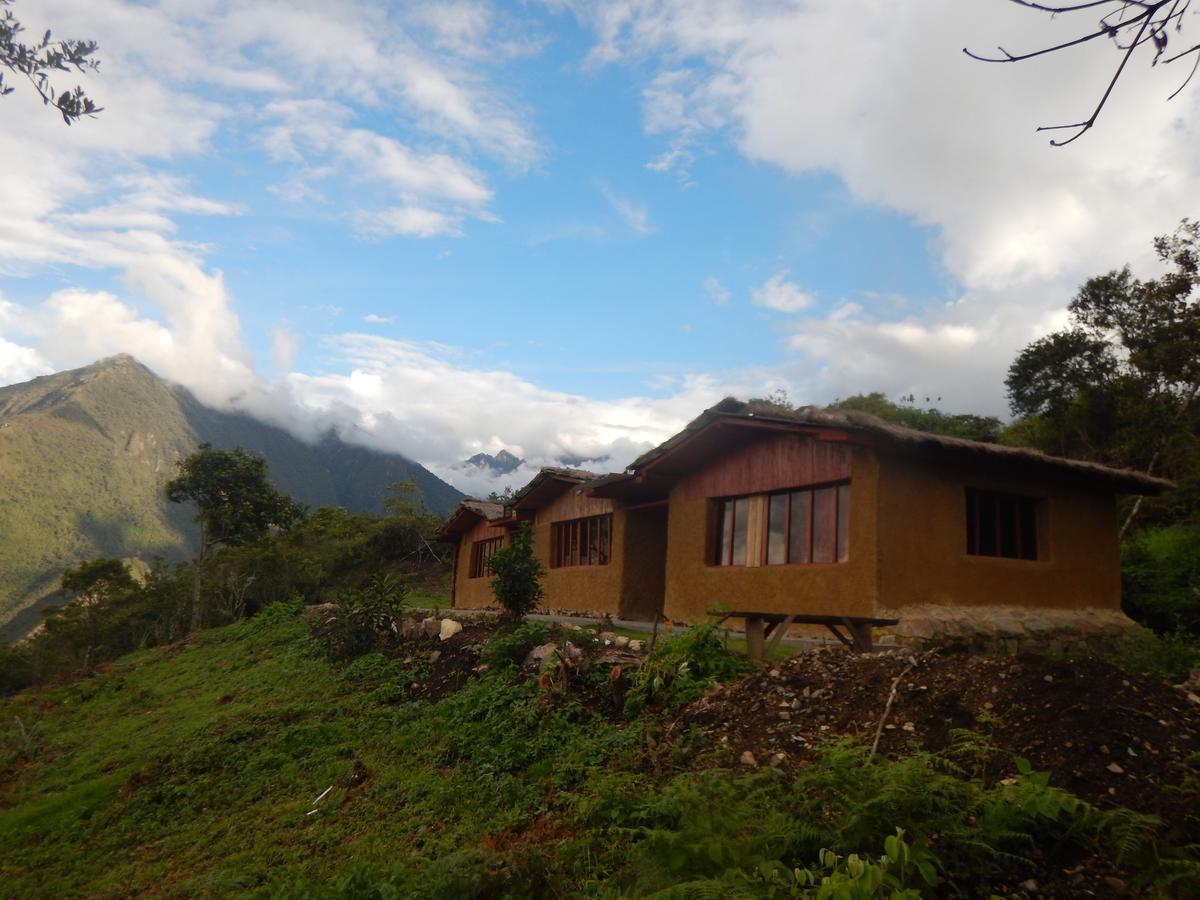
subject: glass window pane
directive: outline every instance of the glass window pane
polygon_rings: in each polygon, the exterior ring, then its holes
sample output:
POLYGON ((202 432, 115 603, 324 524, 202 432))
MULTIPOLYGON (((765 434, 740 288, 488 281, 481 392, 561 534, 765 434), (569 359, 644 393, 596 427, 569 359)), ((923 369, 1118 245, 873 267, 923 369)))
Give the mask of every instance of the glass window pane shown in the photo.
POLYGON ((740 566, 746 565, 748 518, 749 504, 747 498, 739 498, 731 502, 733 506, 732 564, 740 566))
POLYGON ((1028 559, 1037 559, 1036 501, 1031 498, 1023 498, 1021 502, 1020 517, 1020 526, 1021 558, 1028 559))
POLYGON ((599 543, 599 565, 606 565, 609 560, 610 534, 611 516, 606 515, 601 518, 599 530, 600 534, 599 543))
POLYGON ((812 561, 816 563, 833 563, 836 559, 836 517, 837 489, 833 487, 815 489, 812 493, 813 499, 813 520, 812 561))
POLYGON ((978 492, 976 496, 978 510, 979 528, 977 540, 977 554, 988 556, 996 556, 998 544, 997 536, 998 514, 995 495, 987 492, 978 492))
POLYGON ((967 553, 974 555, 978 554, 979 509, 977 492, 967 488, 966 499, 967 553))
POLYGON ((732 565, 732 549, 733 511, 734 501, 727 500, 722 502, 721 507, 718 535, 719 546, 718 565, 732 565))
POLYGON ((811 491, 798 491, 791 494, 791 509, 788 560, 793 563, 810 563, 810 539, 811 491))
POLYGON ((999 555, 1003 557, 1014 558, 1018 556, 1017 537, 1018 520, 1017 515, 1017 502, 1016 498, 1001 495, 997 500, 998 513, 999 555))
POLYGON ((786 539, 787 511, 789 495, 785 494, 777 494, 769 498, 768 524, 767 564, 781 564, 787 562, 787 546, 786 539))
POLYGON ((848 560, 849 508, 850 485, 838 485, 837 490, 837 560, 840 562, 848 560))

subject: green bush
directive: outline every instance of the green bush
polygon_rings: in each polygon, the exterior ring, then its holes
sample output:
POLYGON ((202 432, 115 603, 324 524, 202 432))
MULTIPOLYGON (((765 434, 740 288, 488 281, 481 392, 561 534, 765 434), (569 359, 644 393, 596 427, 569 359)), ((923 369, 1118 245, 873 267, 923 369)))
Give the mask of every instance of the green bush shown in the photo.
POLYGON ((327 657, 337 660, 351 659, 374 652, 394 648, 397 642, 397 623, 401 617, 407 590, 405 586, 389 575, 373 578, 364 588, 344 592, 339 595, 330 614, 315 619, 311 627, 311 635, 327 657))
POLYGON ((1148 527, 1127 538, 1122 548, 1122 603, 1125 610, 1133 619, 1159 632, 1189 631, 1200 635, 1200 525, 1194 521, 1148 527))
POLYGON ((1109 647, 1098 651, 1098 655, 1106 661, 1130 673, 1157 676, 1175 683, 1185 681, 1192 669, 1200 664, 1200 635, 1182 631, 1158 634, 1148 630, 1139 630, 1122 637, 1109 647))
POLYGON ((632 686, 626 697, 625 707, 628 714, 635 714, 651 703, 662 703, 670 706, 683 705, 699 697, 715 683, 733 680, 753 671, 755 665, 745 657, 730 652, 723 644, 713 623, 692 627, 657 647, 648 657, 634 677, 632 686))
POLYGON ((482 661, 493 668, 519 667, 532 649, 549 641, 549 630, 545 624, 534 621, 524 623, 509 631, 499 630, 489 639, 481 654, 482 661))
POLYGON ((492 588, 495 598, 509 616, 520 619, 537 608, 542 596, 541 579, 546 571, 533 552, 533 531, 526 522, 513 535, 510 543, 494 553, 487 561, 488 571, 495 576, 492 583, 492 588))

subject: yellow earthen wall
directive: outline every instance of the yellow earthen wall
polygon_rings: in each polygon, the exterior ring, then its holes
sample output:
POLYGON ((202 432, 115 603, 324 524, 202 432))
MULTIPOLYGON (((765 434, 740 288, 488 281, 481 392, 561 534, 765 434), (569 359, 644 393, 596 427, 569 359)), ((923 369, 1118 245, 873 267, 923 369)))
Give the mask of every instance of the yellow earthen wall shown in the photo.
MULTIPOLYGON (((876 527, 879 470, 873 451, 841 445, 834 446, 794 435, 781 435, 732 454, 678 482, 670 496, 664 613, 675 620, 704 620, 706 611, 718 603, 735 610, 871 616, 878 593, 876 527), (848 560, 838 563, 810 565, 712 566, 709 546, 713 497, 779 491, 846 476, 851 480, 848 560)), ((765 522, 756 522, 752 509, 747 541, 760 541, 765 522)))
POLYGON ((457 608, 478 608, 496 605, 491 588, 492 576, 488 575, 477 578, 469 578, 473 542, 506 536, 505 529, 491 526, 481 519, 472 530, 463 533, 456 550, 452 605, 457 608))
POLYGON ((624 512, 614 509, 613 500, 588 497, 575 487, 566 487, 562 493, 536 511, 534 522, 534 553, 548 571, 542 580, 543 596, 541 606, 543 610, 565 610, 583 613, 619 613, 625 529, 624 512), (612 513, 612 546, 609 563, 605 565, 551 568, 551 541, 554 522, 612 513))
POLYGON ((983 478, 967 470, 935 466, 902 457, 880 457, 879 498, 880 607, 898 609, 911 604, 1012 605, 1060 608, 1120 608, 1120 576, 1115 499, 1111 493, 1089 492, 1077 486, 993 476, 983 478), (967 555, 966 551, 965 488, 972 487, 1042 498, 1038 506, 1038 557, 1036 561, 967 555))

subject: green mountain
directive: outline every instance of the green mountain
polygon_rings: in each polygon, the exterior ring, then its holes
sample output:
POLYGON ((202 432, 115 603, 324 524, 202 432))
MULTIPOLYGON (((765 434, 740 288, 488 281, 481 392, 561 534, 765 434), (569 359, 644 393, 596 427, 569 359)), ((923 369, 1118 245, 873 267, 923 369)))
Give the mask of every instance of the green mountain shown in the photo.
POLYGON ((0 640, 22 634, 37 621, 36 607, 44 604, 64 566, 97 555, 182 558, 194 552, 193 510, 165 502, 161 485, 175 474, 177 460, 205 441, 219 447, 241 446, 265 455, 274 484, 304 504, 345 506, 348 510, 382 512, 387 485, 412 478, 431 512, 447 513, 462 495, 420 465, 404 457, 350 445, 331 434, 310 445, 279 428, 243 414, 223 412, 203 405, 187 390, 163 380, 129 356, 121 355, 78 369, 0 388, 0 640))

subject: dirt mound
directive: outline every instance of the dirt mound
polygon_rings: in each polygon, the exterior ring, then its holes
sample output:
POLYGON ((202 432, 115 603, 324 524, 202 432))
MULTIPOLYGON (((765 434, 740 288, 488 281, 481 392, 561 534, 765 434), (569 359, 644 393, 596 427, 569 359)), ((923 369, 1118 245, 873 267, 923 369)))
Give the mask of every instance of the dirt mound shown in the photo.
POLYGON ((966 655, 851 654, 840 649, 804 653, 719 690, 692 704, 676 727, 699 726, 721 751, 722 762, 750 764, 748 750, 759 764, 771 763, 794 769, 810 763, 819 744, 838 734, 872 742, 896 678, 901 675, 880 741, 879 752, 896 758, 917 749, 940 750, 949 744, 953 728, 975 729, 1004 751, 1027 758, 1037 769, 1051 772, 1052 782, 1098 805, 1121 805, 1169 817, 1182 799, 1162 790, 1200 772, 1200 707, 1175 688, 1153 678, 1133 676, 1094 659, 1057 660, 1034 656, 1007 658, 966 655))
POLYGON ((467 623, 462 629, 444 642, 434 638, 421 641, 429 647, 429 673, 411 690, 411 696, 415 699, 439 700, 457 691, 475 674, 483 647, 494 632, 494 626, 467 623))

